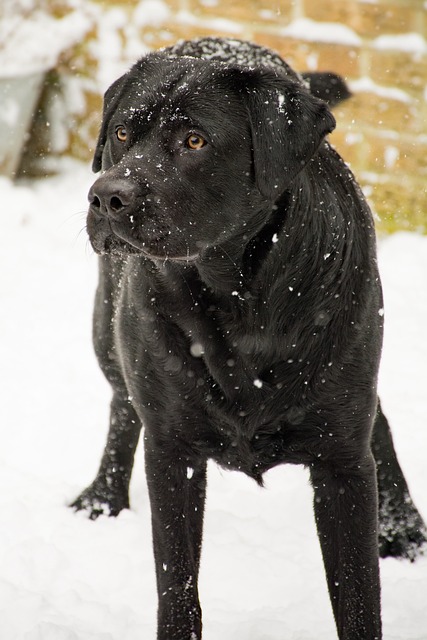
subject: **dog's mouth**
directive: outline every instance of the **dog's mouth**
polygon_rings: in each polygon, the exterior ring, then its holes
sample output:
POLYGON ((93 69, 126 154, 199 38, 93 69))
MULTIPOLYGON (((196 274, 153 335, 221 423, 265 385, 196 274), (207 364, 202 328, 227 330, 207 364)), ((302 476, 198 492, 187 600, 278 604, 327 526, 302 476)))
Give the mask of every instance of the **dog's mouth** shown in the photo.
POLYGON ((143 239, 133 233, 132 226, 119 224, 105 217, 99 217, 89 210, 87 229, 91 244, 95 252, 100 255, 118 255, 122 256, 140 254, 155 262, 163 262, 168 261, 180 263, 194 263, 200 256, 200 250, 193 251, 187 246, 174 246, 171 240, 172 232, 168 231, 163 233, 152 231, 150 238, 143 239))

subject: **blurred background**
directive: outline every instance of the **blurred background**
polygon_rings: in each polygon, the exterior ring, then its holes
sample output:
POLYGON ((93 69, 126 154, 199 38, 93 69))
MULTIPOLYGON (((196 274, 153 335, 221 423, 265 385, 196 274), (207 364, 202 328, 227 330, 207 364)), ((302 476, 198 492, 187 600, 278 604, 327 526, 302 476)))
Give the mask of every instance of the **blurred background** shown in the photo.
POLYGON ((248 39, 276 50, 297 70, 329 70, 342 74, 349 84, 354 96, 336 111, 338 127, 330 139, 357 175, 376 215, 379 231, 411 230, 425 233, 427 225, 427 40, 427 7, 423 0, 223 0, 3 0, 0 8, 0 121, 8 134, 0 141, 0 173, 13 177, 49 175, 56 170, 59 157, 67 155, 87 162, 91 158, 99 126, 103 92, 112 81, 147 51, 172 44, 178 40, 210 35, 248 39))

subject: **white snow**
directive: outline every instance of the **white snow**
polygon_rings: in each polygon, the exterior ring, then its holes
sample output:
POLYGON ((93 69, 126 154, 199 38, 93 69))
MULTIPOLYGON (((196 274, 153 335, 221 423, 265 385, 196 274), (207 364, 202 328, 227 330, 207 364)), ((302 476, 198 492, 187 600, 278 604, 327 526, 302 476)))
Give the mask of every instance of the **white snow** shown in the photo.
POLYGON ((379 50, 388 50, 401 51, 414 54, 425 54, 427 51, 427 42, 425 38, 419 34, 415 33, 407 33, 405 34, 383 35, 376 38, 372 43, 373 47, 379 50))
POLYGON ((360 46, 362 42, 361 38, 357 35, 355 31, 348 27, 342 24, 330 22, 319 22, 304 18, 299 18, 281 30, 282 35, 304 40, 308 41, 334 43, 349 46, 360 46))
POLYGON ((5 0, 5 4, 0 9, 0 74, 5 77, 48 70, 55 66, 61 53, 82 39, 84 35, 92 26, 91 12, 86 9, 84 0, 76 0, 77 11, 73 11, 59 19, 53 17, 37 8, 37 4, 30 0, 26 3, 9 0, 5 0))
POLYGON ((242 34, 243 30, 242 25, 235 21, 224 18, 199 18, 189 11, 182 9, 177 13, 175 18, 178 23, 184 25, 193 25, 203 30, 208 29, 212 31, 220 31, 232 34, 242 34))
POLYGON ((191 480, 194 474, 194 469, 190 467, 187 467, 187 479, 191 480))
POLYGON ((385 166, 388 170, 392 170, 395 166, 397 161, 399 160, 400 152, 398 148, 392 145, 387 145, 384 151, 384 158, 385 166))
POLYGON ((395 100, 406 103, 410 103, 413 102, 413 98, 405 91, 394 87, 388 87, 375 83, 369 76, 363 76, 356 80, 349 81, 349 86, 352 92, 356 93, 361 92, 368 92, 373 93, 383 98, 395 100))
MULTIPOLYGON (((154 640, 156 599, 148 500, 144 476, 142 450, 138 451, 131 488, 132 510, 123 512, 117 519, 104 517, 93 522, 65 507, 94 476, 105 439, 110 392, 96 364, 91 345, 91 311, 98 263, 87 241, 85 230, 86 193, 93 179, 88 166, 67 162, 59 176, 42 181, 15 186, 1 178, 2 203, 0 245, 1 281, 1 380, 2 384, 0 474, 0 582, 1 638, 14 640, 154 640)), ((283 640, 331 640, 335 634, 311 508, 311 492, 305 470, 288 466, 275 469, 266 475, 266 489, 261 489, 242 474, 220 471, 213 464, 210 469, 200 585, 205 625, 204 640, 283 640)), ((383 406, 392 424, 398 452, 419 509, 427 516, 426 417, 427 237, 400 232, 380 241, 380 263, 385 291, 386 336, 380 383, 383 406)), ((389 559, 381 563, 385 636, 386 640, 427 640, 427 557, 413 564, 389 559)))
POLYGON ((170 16, 171 11, 167 3, 166 3, 161 0, 141 0, 133 13, 133 22, 140 27, 149 25, 158 27, 166 21, 170 16))

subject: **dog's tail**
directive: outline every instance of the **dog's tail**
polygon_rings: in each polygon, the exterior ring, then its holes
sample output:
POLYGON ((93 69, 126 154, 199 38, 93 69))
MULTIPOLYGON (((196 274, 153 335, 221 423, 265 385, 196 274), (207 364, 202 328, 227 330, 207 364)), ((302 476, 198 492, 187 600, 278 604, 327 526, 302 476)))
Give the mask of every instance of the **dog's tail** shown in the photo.
POLYGON ((330 72, 302 72, 301 75, 313 95, 321 99, 331 107, 333 107, 351 97, 351 93, 345 81, 340 75, 330 72))

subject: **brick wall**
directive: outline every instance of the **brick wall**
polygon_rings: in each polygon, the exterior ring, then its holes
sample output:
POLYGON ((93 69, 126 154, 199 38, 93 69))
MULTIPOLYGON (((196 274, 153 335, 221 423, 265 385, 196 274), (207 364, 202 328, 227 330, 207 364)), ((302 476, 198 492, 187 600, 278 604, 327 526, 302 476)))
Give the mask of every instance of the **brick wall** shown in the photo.
POLYGON ((427 231, 427 3, 421 0, 170 0, 143 0, 139 3, 131 0, 94 2, 93 28, 87 42, 65 56, 60 67, 60 76, 68 80, 65 84, 67 92, 78 90, 80 97, 79 107, 74 109, 73 125, 69 130, 68 148, 76 156, 87 159, 93 147, 99 120, 100 96, 109 79, 105 63, 99 62, 99 49, 119 68, 126 68, 144 50, 168 45, 179 39, 211 35, 222 35, 248 39, 275 49, 298 70, 330 70, 340 73, 347 79, 354 94, 353 98, 336 110, 337 128, 330 140, 352 167, 379 218, 378 229, 386 231, 401 229, 427 231))

